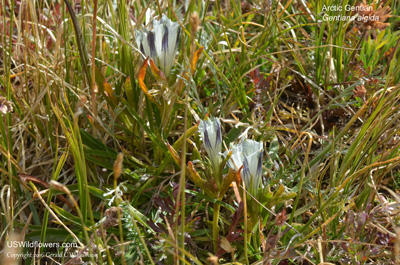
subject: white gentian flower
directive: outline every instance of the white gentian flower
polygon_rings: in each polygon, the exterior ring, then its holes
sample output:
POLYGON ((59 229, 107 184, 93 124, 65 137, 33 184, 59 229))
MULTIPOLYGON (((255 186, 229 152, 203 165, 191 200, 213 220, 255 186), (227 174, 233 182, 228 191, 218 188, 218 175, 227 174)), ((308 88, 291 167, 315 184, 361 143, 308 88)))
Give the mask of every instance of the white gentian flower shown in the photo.
MULTIPOLYGON (((251 194, 255 196, 257 195, 259 186, 261 182, 262 169, 263 147, 263 143, 247 139, 243 139, 239 144, 230 146, 230 150, 232 153, 231 157, 227 162, 229 167, 237 171, 243 166, 241 173, 242 179, 244 180, 246 187, 251 194)), ((227 156, 229 152, 225 152, 223 156, 227 156)))
POLYGON ((155 63, 163 72, 167 77, 170 75, 172 66, 173 65, 179 42, 181 29, 179 23, 173 22, 164 14, 160 20, 153 20, 153 30, 136 31, 136 41, 139 48, 142 53, 146 56, 152 58, 155 63))
POLYGON ((222 143, 221 126, 219 120, 216 118, 206 118, 205 120, 201 120, 199 125, 199 129, 202 141, 213 166, 216 171, 221 163, 221 151, 222 143))

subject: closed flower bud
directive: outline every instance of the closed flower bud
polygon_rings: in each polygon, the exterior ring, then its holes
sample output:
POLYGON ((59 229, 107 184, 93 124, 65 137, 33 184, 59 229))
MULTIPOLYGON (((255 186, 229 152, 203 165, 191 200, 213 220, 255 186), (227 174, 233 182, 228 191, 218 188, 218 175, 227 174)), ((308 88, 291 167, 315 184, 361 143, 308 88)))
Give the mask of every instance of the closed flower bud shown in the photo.
POLYGON ((221 128, 219 120, 215 118, 206 118, 206 120, 201 120, 199 125, 199 129, 202 140, 205 148, 213 166, 217 170, 221 162, 221 155, 222 141, 221 128))

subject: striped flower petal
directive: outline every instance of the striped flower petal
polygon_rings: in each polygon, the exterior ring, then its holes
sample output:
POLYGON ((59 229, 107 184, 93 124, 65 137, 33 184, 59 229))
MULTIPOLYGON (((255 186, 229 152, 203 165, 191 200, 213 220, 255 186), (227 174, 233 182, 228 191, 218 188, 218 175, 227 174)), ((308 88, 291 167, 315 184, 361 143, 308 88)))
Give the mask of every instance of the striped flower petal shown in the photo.
POLYGON ((208 155, 215 170, 218 168, 221 162, 221 157, 222 139, 220 121, 216 118, 208 118, 204 120, 201 120, 199 126, 200 135, 208 155))
MULTIPOLYGON (((239 144, 230 146, 230 150, 232 153, 231 157, 227 163, 229 167, 237 171, 243 166, 241 173, 243 179, 248 190, 252 195, 257 196, 258 190, 261 183, 262 169, 263 147, 263 143, 247 139, 243 139, 239 144)), ((224 153, 225 158, 229 153, 228 151, 224 153)))
POLYGON ((171 70, 174 63, 175 56, 178 48, 180 37, 180 33, 181 29, 179 23, 171 21, 167 16, 163 15, 160 20, 153 20, 153 26, 152 30, 136 31, 136 41, 137 45, 142 53, 146 56, 152 58, 155 63, 164 73, 167 77, 171 74, 171 70))

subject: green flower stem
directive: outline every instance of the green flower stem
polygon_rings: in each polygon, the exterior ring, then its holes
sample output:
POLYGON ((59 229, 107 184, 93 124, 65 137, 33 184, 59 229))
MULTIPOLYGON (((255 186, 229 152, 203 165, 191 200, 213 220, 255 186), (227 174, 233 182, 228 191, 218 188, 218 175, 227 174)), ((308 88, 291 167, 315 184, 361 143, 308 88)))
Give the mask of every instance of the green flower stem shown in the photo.
MULTIPOLYGON (((244 252, 246 263, 247 264, 249 264, 248 255, 248 251, 247 247, 248 241, 248 231, 247 233, 248 228, 247 211, 247 197, 243 187, 243 196, 244 214, 244 252)), ((245 186, 244 182, 243 185, 244 186, 245 186)))
MULTIPOLYGON (((221 204, 219 203, 214 203, 213 224, 213 239, 214 253, 216 254, 218 250, 218 243, 219 227, 218 222, 221 204)), ((222 165, 218 165, 213 167, 213 170, 218 169, 218 174, 217 174, 215 179, 217 188, 217 198, 218 202, 221 202, 223 198, 224 194, 220 194, 223 192, 221 190, 223 182, 222 171, 223 167, 222 165)))
POLYGON ((218 222, 220 210, 220 203, 214 203, 213 223, 213 240, 214 252, 216 255, 218 248, 218 241, 219 229, 218 222))

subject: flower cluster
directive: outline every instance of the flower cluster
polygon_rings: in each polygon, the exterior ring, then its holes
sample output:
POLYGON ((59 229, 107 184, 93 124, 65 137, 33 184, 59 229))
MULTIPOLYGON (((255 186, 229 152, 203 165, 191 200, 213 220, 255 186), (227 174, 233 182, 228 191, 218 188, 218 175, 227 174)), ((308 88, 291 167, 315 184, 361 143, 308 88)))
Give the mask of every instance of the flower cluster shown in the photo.
MULTIPOLYGON (((201 120, 198 126, 203 145, 208 155, 212 170, 205 170, 206 178, 202 177, 196 170, 190 160, 188 163, 188 177, 199 187, 211 197, 221 201, 233 182, 239 176, 241 176, 245 190, 252 196, 247 196, 247 193, 242 193, 246 201, 248 216, 247 232, 251 232, 257 229, 259 222, 265 218, 267 213, 263 208, 271 208, 292 199, 296 196, 296 192, 285 192, 285 187, 281 184, 272 192, 269 184, 262 185, 263 155, 263 151, 264 143, 244 138, 237 144, 230 144, 229 150, 221 154, 222 141, 221 126, 218 118, 208 118, 201 120), (223 170, 226 164, 230 168, 225 175, 223 170)), ((218 230, 219 204, 214 204, 213 229, 213 238, 214 242, 218 242, 218 230)), ((286 222, 286 213, 284 212, 277 216, 276 225, 280 227, 286 222)), ((176 151, 169 144, 169 148, 173 157, 178 165, 182 163, 176 151)), ((268 154, 275 156, 277 149, 274 144, 268 154)), ((234 185, 235 193, 238 196, 237 190, 234 185)))
POLYGON ((164 73, 167 78, 170 74, 177 50, 180 38, 180 34, 181 30, 179 23, 171 21, 167 16, 163 15, 160 20, 153 20, 153 28, 150 30, 144 29, 144 31, 136 31, 136 41, 138 46, 140 50, 145 56, 153 59, 155 63, 164 73))
MULTIPOLYGON (((224 157, 231 155, 227 163, 230 168, 237 172, 237 171, 241 170, 241 175, 244 181, 246 188, 253 196, 257 196, 259 187, 261 183, 263 151, 263 143, 247 139, 242 139, 239 144, 233 145, 231 144, 230 149, 224 153, 224 157)), ((200 135, 212 165, 215 170, 218 170, 222 162, 221 155, 222 140, 221 131, 221 126, 219 120, 215 118, 206 118, 205 120, 201 120, 199 125, 200 135)))

